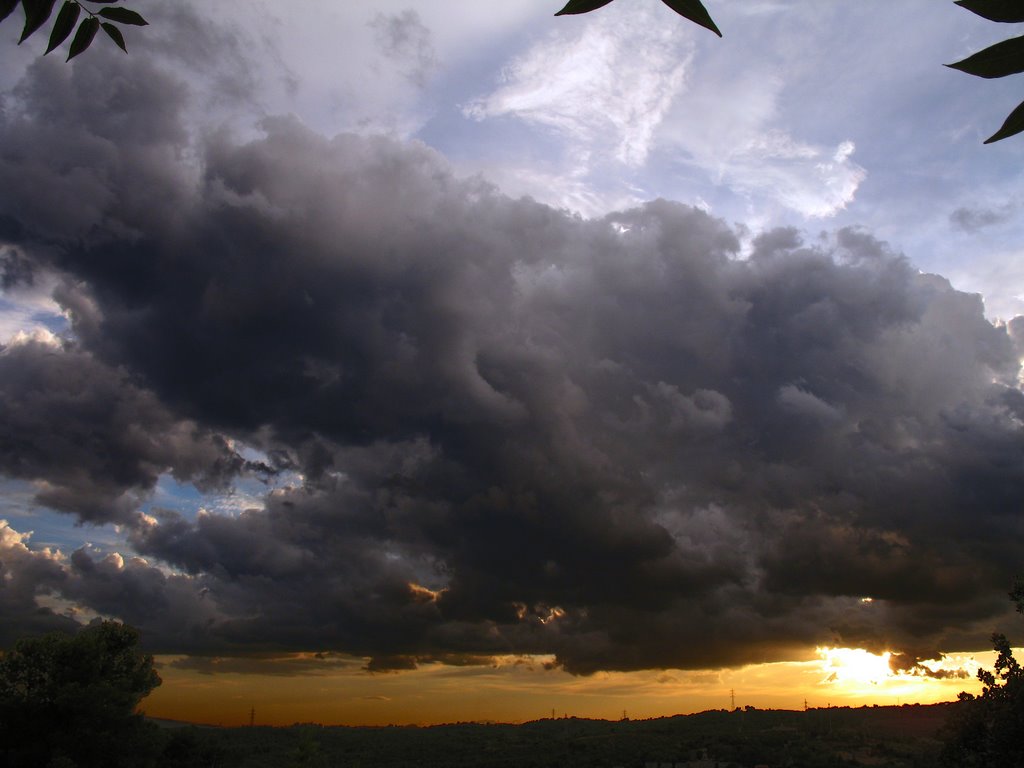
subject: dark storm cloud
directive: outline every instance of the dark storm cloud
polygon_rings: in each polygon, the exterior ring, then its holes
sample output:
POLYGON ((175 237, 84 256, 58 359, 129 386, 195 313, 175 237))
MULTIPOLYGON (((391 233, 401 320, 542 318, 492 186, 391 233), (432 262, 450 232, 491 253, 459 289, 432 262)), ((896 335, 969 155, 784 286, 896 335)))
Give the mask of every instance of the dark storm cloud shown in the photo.
POLYGON ((32 262, 22 256, 14 248, 8 248, 0 251, 0 287, 6 292, 19 287, 32 286, 35 280, 34 268, 32 262))
POLYGON ((225 439, 189 422, 174 419, 153 395, 135 386, 125 371, 106 366, 74 346, 28 340, 0 348, 0 469, 5 475, 37 482, 36 501, 58 510, 76 513, 82 522, 132 521, 141 502, 164 472, 207 489, 224 488, 239 472, 253 467, 229 448, 225 439))
POLYGON ((275 468, 296 470, 296 485, 270 491, 262 508, 189 520, 170 509, 130 521, 129 541, 140 558, 111 559, 83 549, 56 563, 46 589, 141 626, 162 649, 221 655, 323 650, 367 656, 372 670, 403 668, 429 659, 455 663, 503 653, 552 653, 572 672, 651 667, 702 667, 786 658, 811 643, 917 651, 984 646, 1010 577, 1019 570, 1024 492, 1024 399, 1016 386, 1019 352, 1010 330, 986 322, 979 297, 959 293, 861 230, 847 229, 808 245, 791 229, 765 233, 744 261, 733 230, 699 210, 661 200, 590 222, 526 199, 511 200, 479 180, 459 180, 438 154, 419 144, 345 134, 328 140, 289 118, 266 120, 263 138, 245 143, 214 132, 188 152, 179 113, 187 94, 155 68, 113 87, 101 59, 66 69, 37 64, 23 85, 24 108, 3 117, 0 174, 2 236, 41 269, 63 276, 58 298, 70 315, 77 344, 44 363, 30 344, 7 351, 67 372, 35 384, 40 399, 66 397, 67 381, 92 382, 122 409, 84 411, 59 427, 49 409, 17 410, 21 450, 10 449, 5 472, 61 482, 20 462, 90 479, 82 494, 146 490, 163 470, 200 483, 217 460, 222 433, 266 452, 275 468), (78 434, 104 449, 82 457, 58 438, 78 434), (124 443, 134 421, 151 426, 144 449, 124 443), (169 448, 183 423, 196 430, 169 448))
POLYGON ((951 670, 939 669, 935 670, 922 663, 922 661, 938 661, 941 655, 937 653, 929 657, 923 658, 908 654, 891 654, 889 661, 890 669, 895 673, 927 677, 935 679, 964 679, 968 677, 968 673, 962 669, 951 670))
POLYGON ((194 671, 208 675, 228 673, 237 674, 256 674, 293 677, 298 676, 320 676, 357 668, 359 663, 350 657, 331 654, 318 653, 314 654, 230 656, 187 656, 173 660, 168 664, 171 668, 194 671))

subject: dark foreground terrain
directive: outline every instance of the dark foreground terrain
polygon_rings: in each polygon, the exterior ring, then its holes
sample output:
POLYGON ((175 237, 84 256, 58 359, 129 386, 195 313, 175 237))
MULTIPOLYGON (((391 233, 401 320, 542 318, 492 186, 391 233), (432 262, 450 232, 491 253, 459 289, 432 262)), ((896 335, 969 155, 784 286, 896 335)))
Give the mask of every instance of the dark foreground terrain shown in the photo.
POLYGON ((192 726, 170 729, 161 764, 170 768, 201 766, 260 768, 303 766, 319 768, 389 766, 589 766, 635 768, 753 768, 757 766, 811 768, 830 766, 935 766, 940 746, 938 735, 955 704, 920 706, 813 709, 805 712, 768 710, 711 711, 694 715, 619 722, 570 718, 540 720, 518 725, 465 723, 428 727, 327 727, 301 724, 289 727, 213 728, 192 726))

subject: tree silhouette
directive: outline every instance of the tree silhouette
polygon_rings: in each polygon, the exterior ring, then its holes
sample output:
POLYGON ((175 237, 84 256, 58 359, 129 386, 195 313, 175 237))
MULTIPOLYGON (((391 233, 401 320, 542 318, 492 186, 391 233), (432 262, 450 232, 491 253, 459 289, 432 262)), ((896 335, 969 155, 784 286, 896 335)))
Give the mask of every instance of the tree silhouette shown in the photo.
POLYGON ((146 754, 157 746, 151 729, 135 711, 140 701, 162 682, 153 667, 153 658, 138 651, 138 631, 118 622, 105 621, 92 625, 73 635, 55 633, 21 640, 0 658, 0 764, 6 768, 17 766, 146 766, 146 754))
MULTIPOLYGON (((1004 635, 997 633, 992 636, 993 645, 998 654, 993 671, 980 669, 977 677, 983 683, 982 693, 977 696, 964 692, 959 695, 960 702, 958 710, 948 727, 948 737, 942 753, 943 764, 950 766, 989 766, 1001 768, 1024 768, 1024 671, 1013 655, 1010 643, 1004 635)), ((1024 582, 1018 582, 1010 594, 1019 612, 1024 614, 1024 582)))

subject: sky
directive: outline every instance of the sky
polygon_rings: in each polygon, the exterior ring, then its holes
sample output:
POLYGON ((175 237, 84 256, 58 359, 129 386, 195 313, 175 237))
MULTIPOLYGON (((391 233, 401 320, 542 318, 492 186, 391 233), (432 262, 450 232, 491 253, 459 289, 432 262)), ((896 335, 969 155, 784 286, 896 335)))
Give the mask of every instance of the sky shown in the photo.
POLYGON ((135 1, 151 26, 127 30, 128 56, 103 39, 69 64, 34 37, 18 48, 16 21, 0 25, 0 640, 111 618, 136 625, 165 682, 143 705, 150 714, 202 722, 315 722, 369 724, 528 719, 566 713, 590 717, 661 716, 737 705, 789 707, 952 700, 991 659, 989 634, 1021 630, 1006 594, 1022 565, 1024 478, 1022 138, 982 146, 1021 99, 1019 78, 985 82, 943 66, 1021 30, 989 22, 945 1, 710 0, 721 40, 652 0, 619 0, 591 14, 554 18, 557 2, 226 0, 216 3, 135 1))

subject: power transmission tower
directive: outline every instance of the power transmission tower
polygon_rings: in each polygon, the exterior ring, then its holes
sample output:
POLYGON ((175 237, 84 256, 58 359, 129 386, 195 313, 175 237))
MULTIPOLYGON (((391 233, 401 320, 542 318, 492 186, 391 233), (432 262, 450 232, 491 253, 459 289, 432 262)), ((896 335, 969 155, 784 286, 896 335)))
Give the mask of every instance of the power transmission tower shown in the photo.
POLYGON ((736 707, 735 702, 735 693, 734 689, 730 689, 731 709, 735 710, 736 707))
POLYGON ((254 705, 251 709, 250 714, 250 722, 249 724, 250 728, 254 727, 255 717, 255 712, 254 705))

